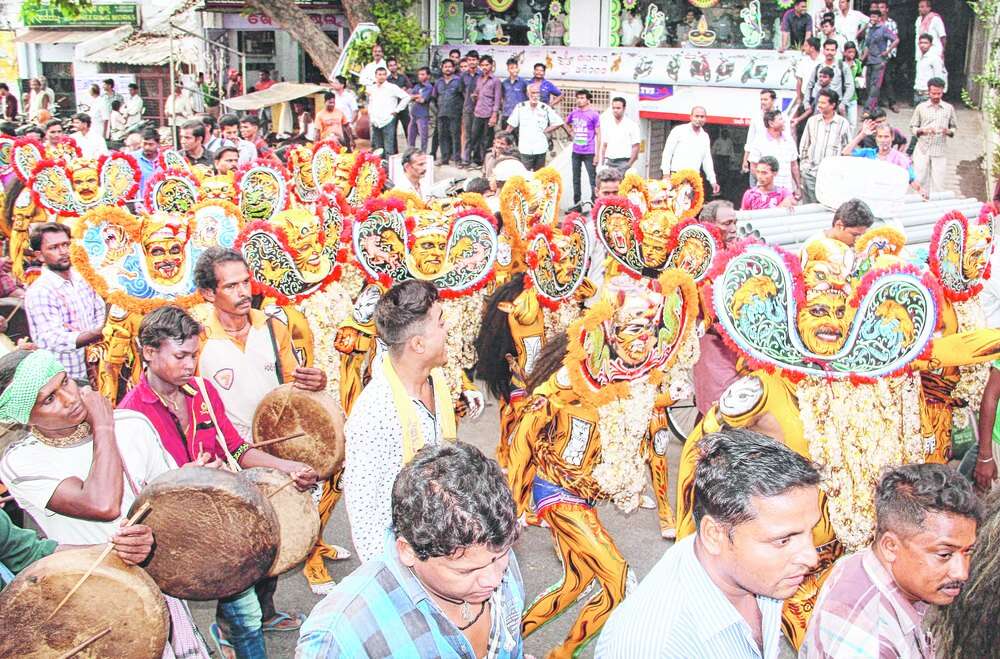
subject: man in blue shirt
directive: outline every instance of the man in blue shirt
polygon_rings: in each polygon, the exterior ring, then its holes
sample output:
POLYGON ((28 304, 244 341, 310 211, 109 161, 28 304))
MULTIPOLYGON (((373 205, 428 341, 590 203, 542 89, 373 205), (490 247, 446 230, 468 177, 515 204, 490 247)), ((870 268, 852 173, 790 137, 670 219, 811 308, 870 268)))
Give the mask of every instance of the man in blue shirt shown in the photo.
POLYGON ((440 165, 448 164, 453 157, 457 162, 460 158, 461 136, 461 123, 464 101, 463 87, 461 79, 455 76, 455 64, 453 60, 447 59, 441 63, 442 75, 435 83, 432 96, 436 104, 438 112, 435 134, 438 138, 441 154, 440 165))
POLYGON ((546 79, 545 76, 547 69, 545 63, 536 63, 533 68, 533 73, 534 77, 528 85, 529 88, 538 88, 540 95, 540 101, 548 105, 553 108, 557 108, 562 99, 562 94, 558 87, 546 79))
POLYGON ((899 44, 899 36, 886 26, 884 17, 878 9, 873 9, 870 13, 870 21, 865 40, 864 50, 860 58, 866 65, 866 75, 868 87, 868 98, 866 104, 866 109, 873 110, 879 106, 879 99, 884 80, 886 67, 890 54, 899 44))
POLYGON ((314 609, 303 626, 296 652, 297 659, 317 659, 331 657, 388 657, 521 659, 523 652, 520 623, 524 602, 523 582, 511 548, 520 533, 513 498, 498 464, 467 443, 423 447, 395 478, 392 494, 392 528, 387 534, 383 555, 367 562, 345 579, 314 609))
POLYGON ((508 78, 501 81, 502 97, 502 102, 500 122, 500 130, 507 130, 507 122, 515 107, 519 104, 527 100, 527 83, 519 77, 519 65, 516 57, 512 57, 507 60, 508 78))
POLYGON ((411 147, 415 146, 416 138, 419 132, 420 140, 420 150, 426 154, 428 145, 430 112, 429 103, 434 88, 430 81, 430 71, 428 67, 421 67, 417 73, 417 82, 409 90, 412 99, 409 125, 407 130, 408 144, 411 147))
POLYGON ((141 175, 137 199, 137 207, 145 209, 145 196, 151 180, 162 168, 159 161, 160 139, 157 130, 150 128, 144 131, 142 137, 142 146, 140 150, 133 154, 139 166, 141 175))

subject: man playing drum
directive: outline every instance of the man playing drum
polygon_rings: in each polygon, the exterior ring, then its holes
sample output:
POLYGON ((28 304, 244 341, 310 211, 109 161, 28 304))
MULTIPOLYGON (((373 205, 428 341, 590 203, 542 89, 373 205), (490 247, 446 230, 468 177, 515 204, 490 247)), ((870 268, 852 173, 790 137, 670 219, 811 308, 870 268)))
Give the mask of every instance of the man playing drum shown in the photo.
MULTIPOLYGON (((0 477, 20 506, 29 513, 48 538, 61 544, 83 545, 126 542, 126 538, 147 543, 150 528, 140 525, 119 529, 140 490, 153 478, 176 467, 172 458, 164 451, 150 422, 140 414, 126 410, 114 411, 109 402, 94 390, 78 386, 52 352, 44 350, 16 350, 0 358, 0 421, 30 425, 29 435, 9 445, 0 461, 0 477)), ((173 652, 179 656, 208 656, 182 601, 168 599, 174 632, 171 641, 173 652)))
MULTIPOLYGON (((326 389, 327 377, 321 369, 299 366, 295 358, 287 326, 252 307, 250 272, 241 254, 232 249, 210 248, 199 257, 194 272, 195 285, 211 306, 196 316, 203 326, 203 340, 197 366, 198 371, 206 381, 214 384, 226 411, 226 415, 241 437, 251 437, 252 422, 256 409, 266 394, 283 383, 290 382, 301 389, 318 392, 326 389)), ((274 608, 273 601, 276 579, 270 578, 259 583, 257 589, 260 598, 264 631, 289 631, 299 629, 304 616, 300 614, 293 617, 274 608)), ((338 558, 347 558, 350 554, 344 550, 338 552, 338 558)))
MULTIPOLYGON (((210 382, 193 378, 197 365, 201 326, 180 307, 164 306, 146 315, 139 328, 139 339, 146 368, 137 386, 126 395, 118 407, 142 413, 152 422, 165 449, 179 465, 193 464, 212 467, 223 467, 230 456, 242 467, 270 467, 285 472, 294 479, 297 487, 304 490, 316 484, 316 474, 309 465, 281 459, 250 447, 227 416, 225 406, 215 386, 210 382), (208 398, 207 404, 199 385, 203 385, 208 398)), ((213 625, 212 635, 221 646, 231 648, 240 657, 265 657, 261 607, 254 589, 250 589, 219 601, 217 609, 218 626, 213 625)))

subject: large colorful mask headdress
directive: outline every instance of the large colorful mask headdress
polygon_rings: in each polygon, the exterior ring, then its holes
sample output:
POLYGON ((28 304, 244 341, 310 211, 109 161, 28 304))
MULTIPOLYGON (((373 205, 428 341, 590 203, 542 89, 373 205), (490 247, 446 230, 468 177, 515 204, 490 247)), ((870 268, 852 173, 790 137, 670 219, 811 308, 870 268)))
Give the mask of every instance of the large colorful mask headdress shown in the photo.
POLYGON ((200 301, 192 275, 194 266, 200 254, 210 247, 231 247, 239 229, 237 218, 229 215, 205 216, 205 226, 199 226, 193 215, 143 214, 137 217, 120 208, 108 207, 89 211, 81 217, 75 229, 71 253, 74 266, 105 300, 132 312, 143 313, 168 303, 187 306, 200 301), (207 226, 215 220, 218 226, 207 226))
POLYGON ((379 199, 368 203, 352 226, 352 244, 356 260, 370 281, 378 281, 387 286, 413 278, 432 281, 444 297, 457 297, 473 292, 487 283, 492 275, 497 253, 498 237, 489 213, 473 209, 451 217, 432 210, 417 210, 407 216, 405 206, 400 200, 379 199))
POLYGON ((33 138, 14 138, 10 146, 10 165, 20 180, 26 184, 28 184, 36 166, 44 160, 69 162, 83 156, 79 147, 73 139, 67 136, 56 137, 52 144, 44 144, 33 138))
POLYGON ((36 202, 52 213, 62 216, 78 216, 89 210, 104 206, 120 206, 133 197, 138 188, 141 172, 134 158, 127 154, 118 152, 100 157, 97 161, 79 158, 67 163, 60 161, 44 160, 36 164, 29 183, 36 202))
POLYGON ((352 208, 360 208, 368 201, 381 195, 384 189, 387 177, 381 158, 371 153, 363 153, 342 151, 337 160, 334 181, 326 184, 321 188, 324 196, 332 196, 340 192, 352 208))
POLYGON ((666 268, 682 267, 698 282, 704 278, 720 250, 721 240, 714 228, 690 220, 681 222, 672 211, 665 209, 651 209, 644 213, 627 198, 620 196, 601 199, 592 211, 596 233, 609 255, 617 261, 625 272, 633 276, 655 277, 666 268))
POLYGON ((288 208, 291 197, 287 171, 281 166, 271 161, 258 160, 240 167, 236 175, 237 204, 247 222, 269 221, 280 212, 288 208))
POLYGON ((283 304, 290 300, 300 302, 339 278, 341 264, 347 257, 346 244, 342 241, 348 205, 340 195, 334 199, 322 198, 316 206, 315 211, 300 207, 279 212, 270 222, 253 222, 240 234, 237 244, 247 261, 255 281, 265 294, 283 304))
POLYGON ((684 271, 672 269, 662 272, 656 280, 637 280, 626 275, 618 275, 605 282, 601 300, 595 303, 582 318, 570 325, 568 332, 570 342, 566 362, 574 388, 598 405, 624 394, 623 385, 648 376, 656 384, 677 357, 678 349, 693 329, 698 310, 698 296, 694 280, 684 271))
POLYGON ((688 169, 679 171, 664 179, 645 179, 633 172, 627 173, 619 187, 619 194, 629 199, 643 214, 651 210, 668 210, 681 220, 691 219, 697 216, 701 209, 704 201, 703 185, 698 171, 688 169))
POLYGON ((969 220, 961 212, 953 211, 942 217, 935 226, 930 242, 928 265, 934 276, 941 285, 944 298, 953 302, 968 300, 982 290, 983 282, 990 277, 990 260, 993 250, 994 222, 1000 210, 996 204, 990 203, 983 206, 977 220, 969 220))
POLYGON ((552 310, 562 303, 575 299, 575 294, 587 275, 592 253, 591 236, 580 214, 570 214, 557 226, 538 223, 525 235, 527 275, 525 283, 535 289, 539 302, 552 310))
POLYGON ((536 222, 553 227, 557 223, 563 187, 561 177, 553 167, 547 167, 537 171, 530 177, 512 176, 504 185, 500 192, 500 203, 501 213, 504 223, 504 232, 510 238, 512 245, 517 246, 536 222))
POLYGON ((293 194, 296 201, 301 204, 314 204, 322 197, 322 190, 327 184, 336 183, 338 164, 341 159, 340 149, 335 141, 328 140, 315 144, 311 147, 303 145, 297 146, 289 150, 287 160, 293 194))
POLYGON ((723 334, 754 368, 779 369, 793 381, 809 375, 833 380, 870 381, 900 372, 928 349, 938 318, 938 287, 929 274, 901 263, 873 268, 855 287, 851 282, 851 261, 834 248, 816 243, 804 264, 782 249, 759 244, 744 244, 728 253, 710 276, 713 280, 712 305, 723 334))

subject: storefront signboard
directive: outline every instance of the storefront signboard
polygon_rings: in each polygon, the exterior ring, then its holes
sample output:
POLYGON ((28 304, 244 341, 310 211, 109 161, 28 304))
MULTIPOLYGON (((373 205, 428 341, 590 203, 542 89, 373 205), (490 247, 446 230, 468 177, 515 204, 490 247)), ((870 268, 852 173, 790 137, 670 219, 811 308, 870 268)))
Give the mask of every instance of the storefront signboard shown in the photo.
MULTIPOLYGON (((757 90, 742 88, 699 88, 691 86, 656 85, 642 84, 639 88, 639 112, 641 118, 646 119, 677 121, 688 121, 692 107, 699 106, 705 107, 709 123, 736 126, 748 126, 752 117, 760 112, 760 95, 757 90)), ((780 89, 777 93, 777 107, 783 111, 788 111, 794 96, 794 92, 780 89)))
POLYGON ((779 53, 772 50, 701 49, 685 48, 602 48, 506 46, 471 46, 467 44, 445 44, 437 47, 437 58, 445 58, 451 48, 458 48, 463 54, 471 49, 493 56, 502 75, 505 70, 503 64, 510 56, 520 59, 522 75, 530 75, 532 64, 539 62, 547 65, 547 77, 553 79, 650 84, 665 84, 678 86, 763 88, 795 90, 794 68, 801 55, 796 52, 779 53))
MULTIPOLYGON (((238 14, 234 13, 227 13, 222 15, 223 29, 250 31, 281 30, 281 26, 276 26, 269 16, 261 13, 238 14)), ((346 18, 343 14, 307 12, 307 14, 314 23, 323 30, 332 31, 342 27, 347 27, 348 23, 346 18)))
POLYGON ((115 27, 127 24, 139 26, 138 6, 134 4, 95 4, 80 7, 77 15, 73 16, 64 15, 61 10, 53 4, 40 4, 23 18, 26 27, 115 27))

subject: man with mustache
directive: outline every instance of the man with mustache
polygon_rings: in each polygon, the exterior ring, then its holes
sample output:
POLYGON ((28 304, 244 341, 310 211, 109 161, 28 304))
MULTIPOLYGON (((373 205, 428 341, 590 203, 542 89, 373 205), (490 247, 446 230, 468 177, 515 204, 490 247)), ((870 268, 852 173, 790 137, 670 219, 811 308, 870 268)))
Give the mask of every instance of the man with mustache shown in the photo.
POLYGON ((821 519, 817 496, 819 474, 806 459, 765 435, 744 429, 726 429, 702 438, 694 486, 696 532, 673 545, 645 578, 613 612, 600 637, 595 656, 599 659, 623 659, 635 657, 752 658, 774 659, 779 656, 782 600, 792 595, 819 560, 812 539, 812 527, 821 519))
POLYGON ((847 656, 934 658, 933 640, 922 628, 923 617, 930 606, 947 606, 956 599, 969 576, 970 560, 982 514, 980 504, 969 482, 953 468, 938 464, 911 464, 892 469, 884 475, 876 491, 876 536, 871 547, 839 560, 822 588, 799 656, 806 659, 847 656))
MULTIPOLYGON (((241 254, 234 250, 215 247, 207 250, 198 258, 194 273, 195 286, 211 306, 195 314, 203 329, 201 350, 198 359, 198 373, 213 385, 222 400, 228 419, 242 438, 252 438, 252 421, 256 409, 266 394, 283 383, 292 382, 297 387, 311 391, 324 391, 327 381, 326 373, 316 368, 299 366, 296 360, 288 327, 283 323, 252 307, 250 272, 241 254)), ((270 578, 257 584, 257 592, 261 605, 264 632, 299 629, 304 616, 299 614, 293 616, 275 609, 272 601, 277 579, 270 578)), ((315 479, 315 475, 299 470, 297 482, 304 485, 308 478, 315 479)), ((346 558, 350 554, 338 551, 338 558, 346 558)))

